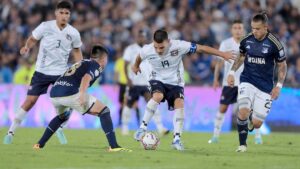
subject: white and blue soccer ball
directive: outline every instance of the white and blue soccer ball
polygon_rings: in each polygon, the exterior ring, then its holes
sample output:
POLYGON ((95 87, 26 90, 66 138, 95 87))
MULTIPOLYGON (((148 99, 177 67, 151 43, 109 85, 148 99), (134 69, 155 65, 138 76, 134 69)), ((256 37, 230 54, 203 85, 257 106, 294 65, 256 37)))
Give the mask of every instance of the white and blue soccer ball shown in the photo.
POLYGON ((156 150, 160 142, 160 141, 157 135, 151 132, 147 132, 142 138, 140 142, 141 142, 141 144, 145 150, 156 150))

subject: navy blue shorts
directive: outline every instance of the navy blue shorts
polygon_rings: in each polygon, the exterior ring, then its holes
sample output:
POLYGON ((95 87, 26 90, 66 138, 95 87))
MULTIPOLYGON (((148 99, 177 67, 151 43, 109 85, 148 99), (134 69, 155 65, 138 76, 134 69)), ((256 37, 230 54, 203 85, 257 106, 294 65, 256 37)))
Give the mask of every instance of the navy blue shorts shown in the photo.
POLYGON ((129 88, 127 99, 127 103, 128 107, 132 107, 135 102, 138 101, 140 96, 144 96, 146 93, 150 93, 149 88, 148 90, 148 86, 131 86, 133 87, 129 88))
POLYGON ((42 73, 35 71, 33 76, 31 80, 30 86, 28 90, 27 95, 39 96, 43 94, 47 93, 47 90, 50 85, 50 84, 54 84, 55 82, 60 76, 56 76, 46 75, 42 73))
POLYGON ((232 87, 226 86, 224 86, 222 90, 221 99, 220 98, 220 103, 225 105, 229 105, 237 102, 238 91, 238 87, 236 86, 232 87))
POLYGON ((165 84, 159 81, 155 80, 150 80, 151 90, 150 89, 151 93, 152 94, 156 92, 161 92, 164 96, 163 100, 160 102, 164 102, 166 99, 168 103, 168 108, 170 111, 174 110, 174 104, 176 99, 179 98, 184 99, 184 88, 180 86, 173 85, 167 84, 165 84))

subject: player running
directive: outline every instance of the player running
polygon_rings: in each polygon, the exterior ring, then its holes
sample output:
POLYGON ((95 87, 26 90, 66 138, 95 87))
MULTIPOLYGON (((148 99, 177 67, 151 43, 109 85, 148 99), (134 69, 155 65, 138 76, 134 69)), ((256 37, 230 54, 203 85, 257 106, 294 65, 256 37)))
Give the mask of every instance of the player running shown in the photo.
POLYGON ((142 123, 134 135, 134 138, 139 141, 146 132, 148 123, 156 111, 159 103, 167 100, 169 108, 169 110, 174 110, 175 112, 173 120, 174 130, 172 147, 177 150, 184 150, 184 148, 180 138, 182 133, 184 118, 184 82, 183 77, 184 69, 182 59, 187 53, 202 53, 202 52, 223 57, 226 60, 234 58, 231 52, 222 52, 213 48, 189 42, 178 40, 172 40, 168 39, 168 33, 163 30, 157 30, 154 34, 153 39, 153 43, 144 46, 141 50, 139 55, 137 56, 136 61, 132 68, 134 73, 137 73, 141 71, 140 66, 141 62, 146 60, 150 63, 152 70, 149 83, 150 83, 151 87, 152 98, 148 101, 142 123))
POLYGON ((99 117, 102 128, 106 136, 110 146, 109 151, 113 152, 116 151, 131 151, 131 150, 120 147, 117 142, 116 139, 112 121, 110 114, 110 109, 101 102, 94 97, 86 93, 88 87, 92 85, 101 75, 107 63, 108 57, 108 52, 105 48, 100 45, 96 45, 92 47, 91 56, 91 60, 83 60, 75 64, 66 71, 55 83, 50 93, 51 100, 55 107, 58 115, 52 119, 45 131, 41 139, 34 145, 33 149, 39 149, 44 147, 46 143, 57 129, 61 126, 61 124, 68 120, 70 114, 65 111, 70 108, 74 109, 79 112, 83 114, 90 114, 99 117))
MULTIPOLYGON (((149 86, 148 77, 150 73, 151 68, 149 63, 145 62, 141 63, 142 73, 134 74, 131 69, 127 69, 129 66, 132 67, 142 47, 146 42, 148 31, 144 30, 139 30, 137 37, 137 42, 128 46, 124 51, 125 69, 125 73, 127 77, 128 81, 128 86, 125 99, 126 104, 123 109, 122 118, 122 135, 129 135, 128 124, 130 119, 131 113, 131 108, 136 107, 140 96, 143 96, 147 103, 151 98, 151 94, 148 87, 149 86)), ((170 132, 163 125, 161 119, 161 114, 158 108, 153 118, 158 131, 162 135, 168 134, 170 132)))
MULTIPOLYGON (((37 58, 36 67, 35 72, 31 80, 30 86, 28 90, 27 96, 21 107, 17 111, 14 119, 3 141, 4 144, 11 144, 16 130, 24 119, 27 113, 36 103, 40 95, 47 93, 48 86, 53 83, 67 70, 68 66, 67 65, 70 53, 73 49, 74 62, 82 60, 82 54, 80 48, 82 44, 79 32, 72 26, 68 24, 70 18, 72 6, 73 6, 71 2, 64 0, 56 4, 55 14, 56 20, 42 22, 38 27, 34 29, 31 36, 27 40, 25 46, 21 48, 20 53, 21 55, 25 55, 29 53, 30 49, 36 45, 38 41, 40 41, 39 50, 37 58)), ((57 135, 62 145, 68 143, 62 131, 63 130, 58 130, 57 135)), ((70 113, 71 110, 65 110, 70 113)))
MULTIPOLYGON (((243 70, 243 65, 236 71, 234 75, 236 80, 234 86, 235 87, 230 87, 227 82, 227 78, 228 74, 232 67, 233 63, 227 62, 224 63, 224 61, 220 59, 218 59, 215 69, 214 76, 214 80, 213 85, 215 89, 220 86, 219 85, 219 73, 220 67, 224 66, 222 86, 223 86, 220 101, 220 105, 219 110, 216 115, 214 123, 214 128, 213 137, 207 142, 210 143, 218 143, 220 135, 224 120, 225 114, 230 104, 234 104, 237 102, 238 88, 240 75, 243 70)), ((233 51, 238 54, 241 39, 244 37, 244 28, 243 24, 241 20, 236 20, 232 22, 231 31, 232 37, 229 38, 221 42, 221 44, 219 50, 222 51, 233 51)), ((255 137, 255 143, 258 144, 262 144, 262 140, 260 132, 260 130, 256 130, 255 137)))
POLYGON ((283 46, 277 38, 273 34, 268 31, 268 19, 266 13, 259 13, 254 16, 251 22, 252 32, 241 41, 240 46, 240 55, 234 63, 229 74, 227 81, 230 86, 234 86, 235 82, 234 74, 244 62, 244 69, 240 77, 240 84, 238 88, 238 100, 239 110, 237 124, 240 145, 236 151, 239 152, 243 152, 247 151, 247 144, 246 142, 248 134, 248 129, 250 132, 254 128, 259 129, 263 123, 267 115, 269 114, 271 106, 273 100, 278 98, 287 72, 286 58, 283 46), (278 70, 277 84, 274 86, 273 81, 274 77, 275 63, 278 70))

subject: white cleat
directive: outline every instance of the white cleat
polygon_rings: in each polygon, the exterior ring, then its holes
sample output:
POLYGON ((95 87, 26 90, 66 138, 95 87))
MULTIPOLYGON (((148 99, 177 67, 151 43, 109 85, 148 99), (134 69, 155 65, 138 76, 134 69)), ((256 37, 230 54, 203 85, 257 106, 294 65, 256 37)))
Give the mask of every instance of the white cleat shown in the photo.
POLYGON ((179 140, 174 140, 176 141, 172 142, 172 147, 176 150, 180 151, 184 151, 184 147, 181 141, 178 139, 179 140))
POLYGON ((240 145, 236 151, 237 152, 246 152, 247 150, 247 146, 243 145, 240 145))
POLYGON ((141 128, 139 128, 134 134, 134 139, 138 141, 140 141, 145 134, 146 134, 146 130, 145 130, 141 128))

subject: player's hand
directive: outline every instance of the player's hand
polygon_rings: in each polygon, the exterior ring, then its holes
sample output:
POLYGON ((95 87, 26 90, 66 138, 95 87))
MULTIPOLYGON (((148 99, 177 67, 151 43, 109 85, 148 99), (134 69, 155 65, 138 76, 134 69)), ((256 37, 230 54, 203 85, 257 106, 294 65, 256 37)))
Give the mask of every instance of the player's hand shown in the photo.
POLYGON ((132 66, 132 70, 137 76, 138 71, 139 72, 141 73, 141 69, 138 67, 134 65, 132 66))
POLYGON ((214 80, 213 83, 213 87, 216 92, 217 88, 221 85, 220 84, 218 80, 214 80))
POLYGON ((84 93, 80 93, 79 96, 79 104, 82 106, 84 106, 86 101, 86 98, 84 93))
POLYGON ((25 46, 20 49, 20 54, 23 55, 27 55, 29 51, 29 48, 28 48, 25 46))
POLYGON ((271 98, 272 100, 276 100, 278 97, 280 93, 281 89, 281 88, 276 86, 276 87, 273 88, 271 92, 271 98))
POLYGON ((237 56, 237 54, 236 53, 232 51, 227 51, 229 52, 224 52, 224 55, 221 57, 225 58, 223 59, 229 62, 232 62, 229 60, 235 60, 237 56))
POLYGON ((230 74, 229 76, 228 74, 227 81, 227 82, 230 87, 234 87, 235 80, 234 76, 230 74))

